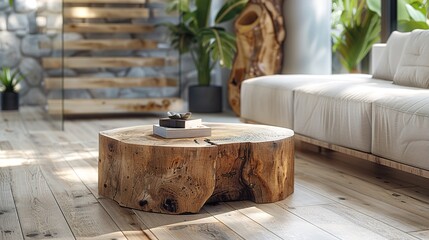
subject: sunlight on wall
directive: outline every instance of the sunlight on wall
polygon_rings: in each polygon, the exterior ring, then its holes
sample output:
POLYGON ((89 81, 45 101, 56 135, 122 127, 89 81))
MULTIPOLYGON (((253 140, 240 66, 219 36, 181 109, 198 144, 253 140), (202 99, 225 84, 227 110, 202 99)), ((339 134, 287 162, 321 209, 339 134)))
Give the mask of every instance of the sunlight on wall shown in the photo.
POLYGON ((327 17, 326 6, 326 2, 322 1, 316 1, 313 3, 314 7, 314 15, 315 19, 319 22, 321 21, 325 21, 326 17, 327 17))
POLYGON ((330 18, 331 8, 330 1, 326 0, 307 0, 305 1, 285 1, 283 14, 285 18, 285 23, 287 34, 284 49, 284 62, 282 72, 288 74, 331 74, 331 29, 330 18))

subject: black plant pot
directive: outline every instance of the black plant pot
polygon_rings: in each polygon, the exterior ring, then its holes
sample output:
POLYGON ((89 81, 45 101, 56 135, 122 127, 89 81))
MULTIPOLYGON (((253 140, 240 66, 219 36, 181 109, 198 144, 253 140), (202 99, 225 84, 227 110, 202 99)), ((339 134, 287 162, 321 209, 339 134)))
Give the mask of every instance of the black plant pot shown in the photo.
POLYGON ((197 113, 213 113, 222 111, 222 86, 190 86, 189 89, 189 111, 197 113))
POLYGON ((1 109, 4 110, 18 110, 19 106, 19 94, 15 92, 2 92, 1 95, 1 109))

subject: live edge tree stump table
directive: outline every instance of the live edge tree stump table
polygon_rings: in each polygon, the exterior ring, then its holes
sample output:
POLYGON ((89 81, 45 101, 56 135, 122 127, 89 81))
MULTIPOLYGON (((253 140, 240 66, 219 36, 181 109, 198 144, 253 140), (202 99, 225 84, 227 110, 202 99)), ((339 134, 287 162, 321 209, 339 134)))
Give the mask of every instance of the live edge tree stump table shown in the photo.
POLYGON ((188 213, 197 213, 205 203, 235 200, 251 200, 257 203, 268 203, 282 200, 292 193, 294 189, 294 154, 293 131, 288 129, 270 126, 247 124, 225 124, 205 124, 212 128, 212 137, 201 138, 164 139, 152 134, 152 125, 147 125, 116 129, 100 132, 99 139, 99 194, 117 202, 122 206, 147 211, 173 214, 188 213))

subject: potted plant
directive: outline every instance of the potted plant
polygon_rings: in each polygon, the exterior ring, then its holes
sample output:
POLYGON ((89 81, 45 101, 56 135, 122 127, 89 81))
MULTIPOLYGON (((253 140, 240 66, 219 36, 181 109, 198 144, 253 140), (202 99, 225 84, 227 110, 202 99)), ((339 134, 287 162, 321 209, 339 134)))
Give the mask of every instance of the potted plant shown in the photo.
POLYGON ((0 82, 2 90, 1 93, 1 109, 4 110, 17 110, 19 107, 19 93, 18 93, 16 88, 18 83, 23 79, 23 76, 18 72, 20 71, 16 70, 12 73, 11 69, 7 67, 4 67, 0 75, 0 82))
POLYGON ((178 50, 180 54, 190 53, 197 72, 198 85, 189 87, 189 111, 194 112, 218 112, 222 111, 222 86, 211 86, 211 72, 214 66, 218 63, 223 67, 231 68, 234 56, 236 51, 235 38, 232 34, 227 32, 223 27, 218 26, 218 24, 231 20, 237 16, 244 7, 248 0, 227 0, 216 15, 214 24, 210 24, 211 0, 173 0, 171 9, 180 10, 181 21, 177 24, 169 23, 165 24, 168 28, 170 32, 170 38, 172 46, 178 50))

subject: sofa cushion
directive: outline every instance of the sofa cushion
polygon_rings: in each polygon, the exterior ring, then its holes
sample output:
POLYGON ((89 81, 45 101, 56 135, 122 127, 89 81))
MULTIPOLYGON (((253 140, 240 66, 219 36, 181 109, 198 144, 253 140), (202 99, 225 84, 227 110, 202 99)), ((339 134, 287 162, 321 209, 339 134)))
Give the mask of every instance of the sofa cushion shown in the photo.
POLYGON ((320 84, 326 82, 343 82, 346 84, 350 84, 354 82, 365 82, 371 80, 371 76, 364 74, 339 74, 337 75, 277 75, 258 77, 244 81, 241 88, 241 118, 255 122, 289 128, 293 129, 293 91, 300 87, 320 84))
POLYGON ((403 33, 395 31, 390 36, 387 42, 386 47, 374 71, 373 78, 393 81, 400 59, 401 59, 402 51, 411 33, 403 33))
POLYGON ((387 96, 394 96, 401 95, 402 87, 395 85, 388 81, 371 79, 371 81, 347 84, 336 82, 331 82, 317 86, 304 86, 296 89, 294 97, 294 131, 299 134, 338 145, 366 152, 371 152, 372 120, 372 103, 378 99, 387 96))
POLYGON ((401 59, 398 66, 397 70, 394 76, 394 83, 399 85, 415 87, 420 88, 429 88, 429 31, 418 30, 412 32, 404 48, 401 59))
POLYGON ((409 165, 429 170, 429 160, 427 156, 429 156, 429 90, 407 88, 403 87, 403 97, 383 97, 373 103, 373 132, 372 153, 385 158, 390 159, 409 165))

